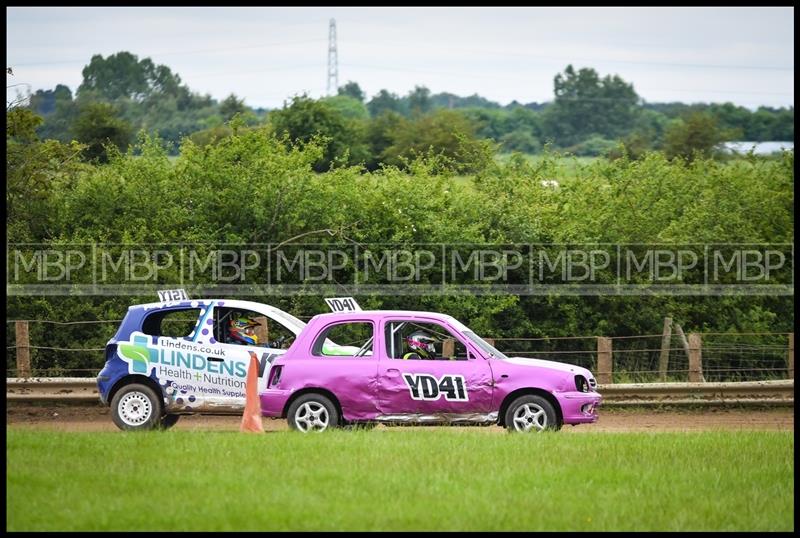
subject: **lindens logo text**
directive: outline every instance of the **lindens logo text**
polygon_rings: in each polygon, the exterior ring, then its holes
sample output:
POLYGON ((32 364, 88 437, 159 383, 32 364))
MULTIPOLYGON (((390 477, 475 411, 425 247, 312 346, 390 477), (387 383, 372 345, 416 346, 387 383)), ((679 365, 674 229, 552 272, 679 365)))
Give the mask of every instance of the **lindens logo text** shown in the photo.
MULTIPOLYGON (((230 359, 222 360, 210 360, 204 355, 178 349, 169 349, 159 346, 153 346, 150 341, 150 337, 142 333, 134 332, 130 342, 120 344, 118 355, 129 364, 130 372, 148 375, 151 369, 158 366, 167 367, 172 367, 169 372, 159 367, 159 373, 187 379, 194 377, 199 381, 201 375, 212 374, 221 374, 245 379, 247 375, 247 363, 230 359)), ((220 381, 208 378, 209 382, 220 381)))

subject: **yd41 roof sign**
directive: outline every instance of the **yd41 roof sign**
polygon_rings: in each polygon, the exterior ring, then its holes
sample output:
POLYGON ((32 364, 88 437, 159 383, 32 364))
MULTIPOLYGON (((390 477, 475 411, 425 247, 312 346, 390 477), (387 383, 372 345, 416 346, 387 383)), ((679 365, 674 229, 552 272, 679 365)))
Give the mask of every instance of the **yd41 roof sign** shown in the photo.
POLYGON ((362 310, 356 301, 351 297, 346 297, 344 298, 325 298, 325 300, 332 312, 336 313, 343 312, 349 312, 360 311, 362 310))

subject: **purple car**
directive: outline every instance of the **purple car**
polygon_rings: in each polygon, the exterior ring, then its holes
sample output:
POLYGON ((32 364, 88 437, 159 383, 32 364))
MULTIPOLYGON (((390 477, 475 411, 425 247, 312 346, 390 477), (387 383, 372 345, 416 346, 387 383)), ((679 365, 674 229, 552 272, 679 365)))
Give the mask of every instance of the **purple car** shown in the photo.
POLYGON ((272 361, 264 388, 258 392, 263 416, 287 419, 291 428, 304 432, 319 431, 344 425, 407 424, 497 424, 518 432, 557 430, 564 424, 592 423, 597 420, 596 410, 602 398, 596 391, 596 380, 589 370, 573 365, 536 359, 507 357, 453 317, 438 313, 407 311, 356 311, 345 313, 322 314, 312 318, 287 351, 272 361), (325 345, 327 340, 341 344, 334 348, 325 345))

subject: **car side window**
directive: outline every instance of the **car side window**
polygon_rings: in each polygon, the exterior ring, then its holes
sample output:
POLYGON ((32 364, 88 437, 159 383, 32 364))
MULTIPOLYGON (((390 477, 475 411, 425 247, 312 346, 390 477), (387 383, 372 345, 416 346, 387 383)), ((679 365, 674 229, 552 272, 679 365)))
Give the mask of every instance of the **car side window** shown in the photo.
POLYGON ((371 357, 374 346, 374 330, 372 322, 358 322, 345 322, 337 323, 327 327, 317 338, 312 349, 313 355, 327 357, 341 356, 354 357, 371 357))
POLYGON ((142 326, 142 332, 148 335, 155 336, 163 336, 173 338, 183 338, 189 336, 193 331, 200 313, 200 309, 196 308, 179 309, 158 310, 147 315, 144 320, 142 326))
POLYGON ((239 308, 215 307, 214 318, 214 337, 217 342, 236 345, 247 345, 283 349, 288 348, 294 338, 294 333, 276 321, 254 311, 239 308))
POLYGON ((408 360, 468 360, 469 356, 466 346, 446 328, 440 324, 427 322, 420 322, 413 320, 393 320, 386 323, 385 334, 385 339, 387 354, 391 359, 408 360))

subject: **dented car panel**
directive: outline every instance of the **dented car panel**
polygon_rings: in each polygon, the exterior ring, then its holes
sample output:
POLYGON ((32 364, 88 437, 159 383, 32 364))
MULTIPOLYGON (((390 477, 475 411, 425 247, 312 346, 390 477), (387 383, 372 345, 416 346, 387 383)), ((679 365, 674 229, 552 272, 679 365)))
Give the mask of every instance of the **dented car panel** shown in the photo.
POLYGON ((380 361, 378 385, 379 389, 379 397, 378 408, 382 414, 391 414, 401 410, 406 413, 428 414, 451 413, 489 413, 492 409, 492 397, 493 393, 491 368, 487 361, 475 359, 455 364, 455 361, 392 360, 387 358, 380 361))
POLYGON ((276 384, 273 380, 270 386, 260 393, 262 414, 266 416, 281 417, 285 412, 289 399, 293 395, 310 391, 325 391, 333 393, 341 407, 345 420, 352 421, 373 419, 379 410, 376 404, 378 397, 377 375, 378 361, 371 357, 349 357, 336 355, 321 359, 309 358, 296 358, 290 362, 280 363, 281 369, 280 379, 276 384))
POLYGON ((332 396, 346 422, 372 421, 391 423, 494 423, 504 420, 500 412, 510 400, 523 393, 545 394, 556 403, 562 424, 578 424, 597 421, 596 410, 602 399, 594 389, 597 383, 589 370, 573 365, 544 360, 506 357, 449 315, 427 312, 401 311, 361 311, 319 315, 312 319, 286 354, 275 357, 272 371, 279 372, 259 394, 263 417, 284 418, 293 399, 310 391, 332 396), (434 360, 406 360, 388 349, 389 344, 383 336, 391 334, 386 325, 390 323, 433 323, 447 330, 456 342, 466 350, 466 357, 434 360), (374 329, 369 356, 320 356, 314 354, 315 342, 324 337, 328 328, 337 324, 364 322, 372 322, 374 329))

